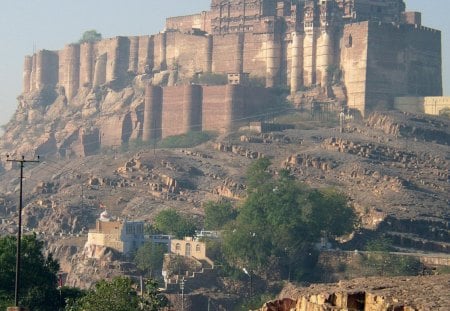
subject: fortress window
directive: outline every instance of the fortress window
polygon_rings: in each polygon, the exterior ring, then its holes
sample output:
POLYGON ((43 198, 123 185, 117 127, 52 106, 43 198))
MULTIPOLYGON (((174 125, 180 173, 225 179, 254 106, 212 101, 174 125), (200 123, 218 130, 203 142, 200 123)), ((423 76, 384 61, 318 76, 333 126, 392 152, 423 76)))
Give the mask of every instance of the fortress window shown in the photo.
POLYGON ((346 47, 348 48, 352 47, 353 43, 353 40, 352 35, 349 35, 346 43, 346 47))
POLYGON ((196 252, 200 252, 200 246, 198 243, 196 246, 196 252))
POLYGON ((180 243, 176 243, 175 249, 176 251, 180 251, 181 250, 181 246, 180 243))

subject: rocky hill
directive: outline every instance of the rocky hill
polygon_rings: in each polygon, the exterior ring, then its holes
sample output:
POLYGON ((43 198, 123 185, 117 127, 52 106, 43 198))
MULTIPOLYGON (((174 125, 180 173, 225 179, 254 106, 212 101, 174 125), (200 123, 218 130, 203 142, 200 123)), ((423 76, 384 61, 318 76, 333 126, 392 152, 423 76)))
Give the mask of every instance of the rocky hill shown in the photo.
MULTIPOLYGON (((24 220, 26 230, 39 232, 49 243, 50 249, 58 254, 70 279, 79 279, 80 275, 70 275, 87 271, 76 267, 76 263, 82 261, 80 255, 88 229, 94 226, 95 220, 101 211, 100 204, 107 206, 109 212, 118 217, 151 221, 155 214, 163 209, 174 208, 185 214, 193 214, 201 220, 203 214, 202 203, 224 197, 237 201, 245 194, 244 172, 250 163, 261 156, 272 159, 273 169, 288 168, 297 179, 315 187, 335 187, 347 194, 362 220, 361 230, 354 236, 354 248, 372 230, 380 230, 388 234, 399 248, 414 251, 428 251, 450 253, 449 232, 450 211, 449 206, 450 132, 448 119, 435 117, 411 115, 395 112, 373 114, 366 121, 348 123, 342 133, 333 121, 315 121, 300 112, 292 111, 287 115, 278 117, 278 121, 292 123, 296 129, 261 134, 244 129, 193 148, 181 149, 155 149, 151 146, 130 146, 126 149, 107 150, 95 155, 65 159, 45 156, 39 164, 26 166, 24 189, 25 197, 24 220)), ((18 178, 18 170, 10 169, 3 172, 0 180, 1 218, 0 232, 14 232, 16 227, 18 178)), ((3 139, 3 144, 14 131, 8 131, 3 139)), ((88 279, 73 284, 91 284, 88 279)), ((24 135, 24 147, 27 139, 24 135)))

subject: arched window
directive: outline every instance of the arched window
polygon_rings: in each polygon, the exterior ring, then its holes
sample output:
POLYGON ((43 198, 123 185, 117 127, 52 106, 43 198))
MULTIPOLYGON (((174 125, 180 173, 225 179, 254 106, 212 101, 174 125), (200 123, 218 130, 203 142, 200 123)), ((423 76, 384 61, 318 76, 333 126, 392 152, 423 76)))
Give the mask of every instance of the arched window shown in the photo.
POLYGON ((200 244, 197 244, 196 247, 196 252, 200 252, 201 251, 201 247, 200 244))
POLYGON ((180 243, 176 243, 175 248, 176 251, 180 251, 181 250, 181 246, 180 243))

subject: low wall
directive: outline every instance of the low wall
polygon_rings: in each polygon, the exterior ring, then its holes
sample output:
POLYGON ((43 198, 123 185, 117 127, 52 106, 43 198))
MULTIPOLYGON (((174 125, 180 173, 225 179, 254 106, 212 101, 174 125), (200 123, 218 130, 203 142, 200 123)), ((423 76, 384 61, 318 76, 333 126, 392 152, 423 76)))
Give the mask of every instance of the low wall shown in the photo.
POLYGON ((442 110, 446 109, 450 109, 450 97, 395 97, 394 108, 401 111, 411 113, 423 113, 433 115, 439 115, 442 110))

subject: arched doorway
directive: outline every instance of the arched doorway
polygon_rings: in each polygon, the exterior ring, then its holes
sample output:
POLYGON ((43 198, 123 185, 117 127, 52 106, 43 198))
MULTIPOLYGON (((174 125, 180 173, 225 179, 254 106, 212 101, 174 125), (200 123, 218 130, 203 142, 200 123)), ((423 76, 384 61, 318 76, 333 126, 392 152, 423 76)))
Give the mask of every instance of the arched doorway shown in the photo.
POLYGON ((185 251, 185 255, 186 257, 190 257, 191 255, 191 245, 192 244, 188 243, 186 245, 185 251))

